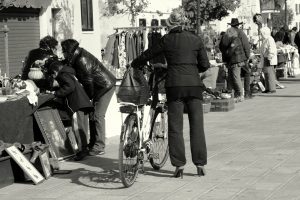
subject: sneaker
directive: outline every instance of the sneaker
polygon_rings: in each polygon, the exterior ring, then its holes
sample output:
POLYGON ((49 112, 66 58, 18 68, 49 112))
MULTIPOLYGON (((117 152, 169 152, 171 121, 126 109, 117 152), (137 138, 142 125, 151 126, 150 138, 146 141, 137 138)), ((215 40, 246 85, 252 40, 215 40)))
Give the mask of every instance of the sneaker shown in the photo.
POLYGON ((244 101, 244 97, 242 96, 238 96, 234 98, 235 103, 243 102, 244 101))
POLYGON ((105 154, 105 151, 102 150, 90 149, 88 153, 90 156, 102 155, 105 154))
POLYGON ((285 87, 285 86, 278 83, 276 85, 276 89, 284 89, 285 87))

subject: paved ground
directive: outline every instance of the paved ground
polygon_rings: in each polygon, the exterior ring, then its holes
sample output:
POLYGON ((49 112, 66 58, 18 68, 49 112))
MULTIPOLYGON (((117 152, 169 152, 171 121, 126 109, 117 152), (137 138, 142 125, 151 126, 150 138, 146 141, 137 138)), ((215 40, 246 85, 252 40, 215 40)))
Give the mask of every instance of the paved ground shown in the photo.
POLYGON ((185 140, 188 163, 185 168, 183 179, 175 179, 170 177, 174 169, 168 161, 163 170, 157 172, 151 169, 150 164, 146 163, 146 174, 140 174, 135 184, 130 188, 124 188, 120 182, 118 172, 118 137, 109 138, 107 152, 104 156, 94 157, 89 157, 85 160, 80 162, 66 161, 61 163, 62 169, 73 169, 72 173, 68 175, 57 175, 37 186, 30 183, 16 184, 0 189, 0 200, 50 200, 59 199, 66 200, 77 199, 84 200, 89 199, 116 200, 127 199, 168 199, 173 200, 192 199, 215 200, 219 199, 248 200, 293 200, 300 199, 300 108, 300 81, 287 81, 283 84, 288 88, 279 91, 274 95, 260 95, 251 100, 236 104, 235 110, 228 112, 205 113, 205 126, 209 158, 207 168, 208 175, 200 178, 195 176, 196 170, 191 161, 189 146, 187 117, 185 120, 185 140))

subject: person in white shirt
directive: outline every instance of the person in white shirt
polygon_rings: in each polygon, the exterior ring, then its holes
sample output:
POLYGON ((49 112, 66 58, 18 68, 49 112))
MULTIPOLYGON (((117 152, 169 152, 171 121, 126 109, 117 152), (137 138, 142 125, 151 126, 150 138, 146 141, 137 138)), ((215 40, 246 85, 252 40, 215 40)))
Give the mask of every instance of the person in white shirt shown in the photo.
POLYGON ((274 39, 271 35, 271 31, 268 27, 265 27, 261 28, 262 43, 260 51, 261 57, 261 63, 263 66, 263 71, 265 79, 265 86, 266 90, 263 92, 268 93, 276 93, 276 81, 275 70, 274 66, 277 65, 277 49, 276 44, 274 39))

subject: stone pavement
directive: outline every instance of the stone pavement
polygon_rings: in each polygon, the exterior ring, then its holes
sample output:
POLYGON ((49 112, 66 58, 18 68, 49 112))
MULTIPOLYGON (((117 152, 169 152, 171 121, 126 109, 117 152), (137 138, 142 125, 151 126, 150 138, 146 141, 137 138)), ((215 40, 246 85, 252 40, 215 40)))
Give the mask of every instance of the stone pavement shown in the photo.
POLYGON ((180 200, 184 199, 223 200, 227 199, 238 200, 293 200, 300 199, 300 88, 300 81, 287 81, 282 83, 288 88, 277 90, 277 94, 258 95, 253 99, 235 105, 235 110, 228 112, 212 112, 205 114, 205 124, 208 152, 207 176, 199 178, 195 176, 196 170, 191 161, 188 132, 188 121, 186 116, 184 129, 187 159, 183 179, 177 179, 171 178, 174 169, 168 160, 166 166, 160 171, 154 171, 148 162, 146 165, 146 173, 139 175, 135 184, 129 188, 124 188, 119 180, 118 167, 118 137, 108 138, 107 152, 104 156, 89 157, 81 162, 67 161, 61 162, 62 169, 73 169, 72 173, 68 175, 56 175, 38 186, 31 183, 16 183, 10 186, 0 189, 0 200, 52 200, 59 199, 64 200, 78 199, 82 200, 91 199, 113 200, 130 199, 141 199, 146 200, 161 199, 180 200))

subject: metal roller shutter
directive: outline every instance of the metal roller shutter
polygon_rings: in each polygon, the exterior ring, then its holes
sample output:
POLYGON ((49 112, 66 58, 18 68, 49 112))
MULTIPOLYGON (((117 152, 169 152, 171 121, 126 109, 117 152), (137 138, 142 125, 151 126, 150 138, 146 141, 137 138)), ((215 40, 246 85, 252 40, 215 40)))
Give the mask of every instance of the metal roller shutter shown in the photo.
MULTIPOLYGON (((24 8, 8 8, 0 11, 0 29, 2 29, 6 23, 9 29, 8 36, 8 44, 9 48, 8 51, 9 57, 10 77, 13 77, 21 73, 22 67, 22 63, 30 50, 38 47, 39 42, 40 38, 39 15, 40 9, 24 8)), ((2 72, 2 76, 5 71, 4 46, 4 33, 0 31, 0 61, 2 72)))

